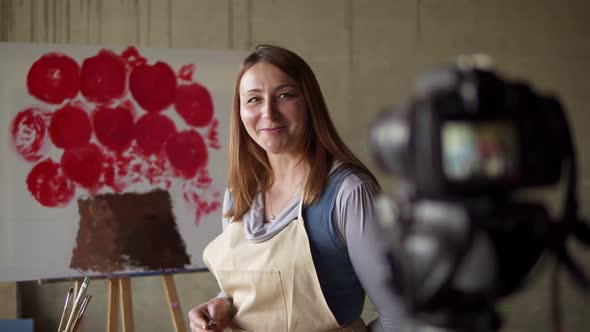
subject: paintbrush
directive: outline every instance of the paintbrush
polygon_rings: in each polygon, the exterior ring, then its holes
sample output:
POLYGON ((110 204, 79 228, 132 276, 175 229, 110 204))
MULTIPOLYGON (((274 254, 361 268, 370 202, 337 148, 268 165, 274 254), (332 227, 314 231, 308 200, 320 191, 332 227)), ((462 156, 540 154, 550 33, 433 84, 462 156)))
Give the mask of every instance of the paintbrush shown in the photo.
POLYGON ((86 290, 90 279, 87 277, 85 277, 80 288, 76 297, 76 299, 68 320, 65 329, 66 332, 71 332, 74 324, 74 321, 78 313, 78 309, 82 302, 84 297, 85 297, 86 290))
POLYGON ((61 332, 62 330, 63 325, 65 322, 66 315, 67 311, 68 305, 72 296, 74 289, 72 288, 70 288, 66 296, 66 298, 63 310, 58 328, 58 332, 61 332))

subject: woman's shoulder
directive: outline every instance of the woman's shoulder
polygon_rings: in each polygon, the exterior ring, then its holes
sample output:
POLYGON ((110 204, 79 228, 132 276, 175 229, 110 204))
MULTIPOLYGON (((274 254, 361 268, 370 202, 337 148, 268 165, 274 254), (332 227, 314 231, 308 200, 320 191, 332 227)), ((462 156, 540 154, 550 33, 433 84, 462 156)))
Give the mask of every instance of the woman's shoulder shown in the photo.
POLYGON ((339 175, 343 176, 342 183, 339 190, 341 193, 346 192, 352 191, 360 189, 368 189, 372 191, 377 190, 379 186, 374 180, 372 176, 363 170, 353 166, 354 165, 346 164, 340 161, 336 161, 333 166, 330 172, 330 177, 334 177, 339 175))
POLYGON ((230 189, 228 188, 226 188, 224 193, 222 207, 222 213, 224 214, 228 212, 233 206, 233 196, 230 189))
POLYGON ((233 195, 232 197, 231 189, 228 187, 227 186, 224 192, 224 198, 223 196, 224 201, 231 200, 233 200, 233 195))

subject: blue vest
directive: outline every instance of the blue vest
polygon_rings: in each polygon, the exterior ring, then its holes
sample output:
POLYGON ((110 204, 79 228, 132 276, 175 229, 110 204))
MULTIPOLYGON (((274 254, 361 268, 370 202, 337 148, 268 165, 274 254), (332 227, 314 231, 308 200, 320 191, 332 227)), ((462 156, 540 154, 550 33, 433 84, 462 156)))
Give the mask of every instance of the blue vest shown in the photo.
POLYGON ((363 288, 355 273, 346 246, 338 238, 332 223, 332 212, 335 206, 335 201, 340 187, 345 177, 354 172, 354 169, 339 169, 330 175, 329 181, 318 202, 302 210, 306 231, 309 239, 311 252, 321 288, 328 305, 338 322, 341 326, 360 317, 364 305, 365 293, 363 288))

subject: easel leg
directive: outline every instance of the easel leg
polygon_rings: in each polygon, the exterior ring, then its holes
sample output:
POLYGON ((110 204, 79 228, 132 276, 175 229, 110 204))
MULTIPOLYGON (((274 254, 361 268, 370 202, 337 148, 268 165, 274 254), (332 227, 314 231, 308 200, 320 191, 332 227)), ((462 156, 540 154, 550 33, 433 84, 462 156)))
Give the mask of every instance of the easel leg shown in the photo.
POLYGON ((172 275, 163 275, 162 278, 165 288, 170 312, 173 323, 174 324, 175 332, 185 332, 186 330, 184 322, 176 288, 174 280, 172 275))
POLYGON ((122 312, 123 332, 134 332, 134 325, 132 304, 131 287, 131 283, 129 277, 119 278, 120 286, 120 294, 121 298, 122 312))
MULTIPOLYGON (((123 332, 134 332, 134 327, 131 289, 131 282, 129 277, 109 279, 108 296, 107 327, 107 332, 117 332, 119 320, 118 318, 119 308, 119 300, 121 304, 123 332)), ((174 324, 175 332, 186 332, 186 331, 174 280, 172 275, 164 275, 162 278, 165 288, 170 312, 174 324)))
POLYGON ((119 292, 119 279, 109 279, 108 284, 109 282, 108 291, 108 299, 107 322, 107 332, 117 332, 118 328, 119 292))

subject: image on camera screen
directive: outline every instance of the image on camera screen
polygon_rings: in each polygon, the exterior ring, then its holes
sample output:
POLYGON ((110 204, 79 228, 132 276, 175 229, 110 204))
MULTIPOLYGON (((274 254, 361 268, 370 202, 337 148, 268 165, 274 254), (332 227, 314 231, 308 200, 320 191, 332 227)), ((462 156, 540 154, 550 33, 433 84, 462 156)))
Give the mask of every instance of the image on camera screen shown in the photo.
POLYGON ((443 171, 447 180, 456 182, 505 180, 514 176, 518 168, 518 145, 515 127, 508 121, 493 121, 473 122, 461 120, 462 121, 447 121, 443 124, 441 134, 443 171))

